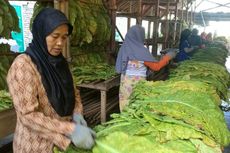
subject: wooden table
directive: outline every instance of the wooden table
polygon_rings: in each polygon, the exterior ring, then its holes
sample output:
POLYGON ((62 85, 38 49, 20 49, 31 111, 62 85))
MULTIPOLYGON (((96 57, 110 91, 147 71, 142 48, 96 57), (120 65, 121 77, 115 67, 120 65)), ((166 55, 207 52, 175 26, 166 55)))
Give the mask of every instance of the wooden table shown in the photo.
POLYGON ((16 126, 16 113, 14 109, 15 108, 10 108, 12 109, 8 109, 0 112, 0 139, 1 139, 11 134, 13 134, 16 126))
POLYGON ((89 83, 84 83, 76 86, 79 87, 88 88, 98 90, 100 90, 101 96, 101 123, 104 123, 106 120, 106 110, 107 96, 106 92, 113 87, 118 86, 119 86, 120 82, 120 75, 116 75, 118 76, 115 76, 107 80, 103 81, 99 80, 89 83))

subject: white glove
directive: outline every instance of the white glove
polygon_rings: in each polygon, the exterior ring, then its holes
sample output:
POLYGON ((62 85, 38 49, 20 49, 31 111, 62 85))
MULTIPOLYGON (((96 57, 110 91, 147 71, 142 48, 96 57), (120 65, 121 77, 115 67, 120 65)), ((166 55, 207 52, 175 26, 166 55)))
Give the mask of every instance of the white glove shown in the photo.
POLYGON ((84 118, 80 113, 74 113, 73 117, 73 121, 77 124, 84 125, 82 126, 87 126, 87 123, 84 118))
POLYGON ((79 148, 86 149, 90 149, 94 146, 95 142, 94 140, 96 137, 96 133, 91 129, 87 127, 83 126, 79 124, 77 124, 76 123, 75 128, 71 135, 69 136, 74 145, 79 148))
POLYGON ((168 52, 167 51, 166 55, 170 56, 171 59, 175 58, 177 54, 178 51, 177 50, 173 50, 168 52))

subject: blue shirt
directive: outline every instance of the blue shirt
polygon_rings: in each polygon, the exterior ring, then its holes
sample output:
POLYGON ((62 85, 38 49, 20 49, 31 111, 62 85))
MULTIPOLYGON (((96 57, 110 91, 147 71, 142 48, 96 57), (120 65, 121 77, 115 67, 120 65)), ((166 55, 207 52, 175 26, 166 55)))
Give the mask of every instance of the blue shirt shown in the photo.
POLYGON ((178 62, 190 59, 189 55, 186 53, 184 49, 186 48, 190 48, 190 45, 187 40, 184 40, 181 44, 179 48, 179 50, 180 50, 175 59, 177 62, 178 62))

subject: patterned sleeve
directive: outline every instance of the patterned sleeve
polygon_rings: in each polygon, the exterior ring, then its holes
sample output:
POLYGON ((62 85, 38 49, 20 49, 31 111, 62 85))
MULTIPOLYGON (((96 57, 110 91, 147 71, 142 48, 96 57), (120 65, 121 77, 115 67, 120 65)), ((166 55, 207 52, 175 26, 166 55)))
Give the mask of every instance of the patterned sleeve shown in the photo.
POLYGON ((75 88, 75 104, 74 113, 79 113, 83 114, 83 108, 80 94, 80 90, 77 88, 75 88))
POLYGON ((36 81, 34 78, 36 77, 35 72, 27 58, 16 58, 10 69, 8 73, 7 80, 8 85, 10 93, 12 97, 14 105, 18 118, 23 125, 37 133, 43 137, 49 140, 62 149, 64 149, 70 144, 70 140, 64 135, 69 135, 74 129, 74 123, 63 121, 44 115, 39 109, 39 103, 37 97, 36 81))

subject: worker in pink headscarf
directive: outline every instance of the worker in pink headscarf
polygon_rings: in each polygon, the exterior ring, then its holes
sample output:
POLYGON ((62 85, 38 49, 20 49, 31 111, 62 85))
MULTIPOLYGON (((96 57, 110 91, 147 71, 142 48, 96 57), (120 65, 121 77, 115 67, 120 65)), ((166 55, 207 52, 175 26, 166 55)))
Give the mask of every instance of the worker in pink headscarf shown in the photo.
POLYGON ((207 43, 206 36, 208 35, 204 32, 202 32, 200 36, 201 36, 202 43, 201 48, 205 48, 205 44, 207 43))
POLYGON ((209 43, 211 43, 213 41, 212 34, 213 33, 209 32, 206 37, 206 41, 209 43))

